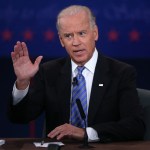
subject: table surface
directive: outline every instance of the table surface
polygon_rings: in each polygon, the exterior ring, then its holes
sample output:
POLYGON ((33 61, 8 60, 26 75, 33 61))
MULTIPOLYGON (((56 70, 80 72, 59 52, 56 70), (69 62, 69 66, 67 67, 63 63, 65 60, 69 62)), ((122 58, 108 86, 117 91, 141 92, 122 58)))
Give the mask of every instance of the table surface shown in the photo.
MULTIPOLYGON (((106 144, 98 143, 90 143, 89 145, 93 146, 95 147, 90 150, 150 150, 150 141, 132 141, 128 142, 123 142, 105 143, 106 144)), ((5 144, 1 146, 0 145, 0 150, 35 150, 39 149, 43 150, 48 148, 39 147, 35 147, 33 143, 34 142, 40 142, 41 140, 42 139, 32 138, 34 139, 28 138, 5 138, 5 144)), ((61 141, 65 144, 62 148, 61 146, 61 150, 75 150, 82 149, 78 147, 82 145, 82 143, 73 141, 61 141)), ((50 140, 46 139, 46 143, 48 140, 50 143, 50 140)))

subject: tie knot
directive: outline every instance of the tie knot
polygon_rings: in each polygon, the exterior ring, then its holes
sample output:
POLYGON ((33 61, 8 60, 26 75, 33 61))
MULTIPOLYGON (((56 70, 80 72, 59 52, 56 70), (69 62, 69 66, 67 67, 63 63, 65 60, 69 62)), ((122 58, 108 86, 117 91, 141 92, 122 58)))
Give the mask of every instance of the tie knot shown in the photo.
POLYGON ((79 75, 81 75, 83 70, 86 68, 83 66, 78 66, 77 69, 79 75))

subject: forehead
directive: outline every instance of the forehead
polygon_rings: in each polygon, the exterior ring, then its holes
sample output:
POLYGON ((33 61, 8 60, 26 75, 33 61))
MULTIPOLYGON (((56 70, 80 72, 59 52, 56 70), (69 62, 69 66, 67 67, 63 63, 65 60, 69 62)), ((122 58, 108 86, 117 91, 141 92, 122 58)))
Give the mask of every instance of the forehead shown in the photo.
POLYGON ((77 32, 81 30, 87 30, 90 26, 89 20, 89 16, 85 14, 87 13, 84 12, 79 12, 81 13, 78 13, 74 15, 69 15, 62 17, 61 17, 59 21, 60 21, 60 32, 77 32))

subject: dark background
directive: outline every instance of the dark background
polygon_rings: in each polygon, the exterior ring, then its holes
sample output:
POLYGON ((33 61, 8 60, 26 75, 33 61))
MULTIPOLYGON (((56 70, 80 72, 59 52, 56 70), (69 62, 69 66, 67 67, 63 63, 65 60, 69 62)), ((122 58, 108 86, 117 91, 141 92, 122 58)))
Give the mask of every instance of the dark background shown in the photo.
POLYGON ((137 73, 137 87, 140 88, 150 89, 150 72, 149 70, 150 62, 150 0, 101 0, 98 1, 94 0, 62 0, 58 1, 54 0, 29 0, 31 1, 23 0, 1 0, 0 3, 0 91, 1 95, 0 102, 0 137, 40 137, 43 124, 43 115, 36 120, 27 125, 13 124, 9 121, 6 114, 7 108, 7 102, 12 91, 12 87, 15 80, 10 54, 16 41, 25 41, 27 44, 30 52, 30 56, 33 61, 37 56, 41 55, 45 56, 42 62, 60 57, 63 57, 67 55, 65 51, 60 45, 55 25, 58 12, 63 8, 69 5, 79 4, 89 6, 96 16, 99 29, 99 40, 97 43, 97 48, 101 53, 128 63, 136 67, 137 73))

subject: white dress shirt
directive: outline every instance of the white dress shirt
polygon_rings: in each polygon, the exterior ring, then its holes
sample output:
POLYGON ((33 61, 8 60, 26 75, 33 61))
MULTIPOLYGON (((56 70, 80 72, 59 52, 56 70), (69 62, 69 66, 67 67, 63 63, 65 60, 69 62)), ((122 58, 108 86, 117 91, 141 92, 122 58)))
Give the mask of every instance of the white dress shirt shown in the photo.
MULTIPOLYGON (((85 67, 85 68, 82 73, 85 78, 86 82, 87 96, 87 110, 89 106, 90 94, 91 96, 91 91, 95 69, 98 57, 98 53, 96 48, 91 59, 84 65, 85 67)), ((15 105, 21 101, 26 95, 28 91, 29 87, 29 86, 24 90, 19 90, 16 88, 16 84, 14 84, 13 91, 12 90, 13 101, 13 105, 15 105)), ((93 128, 89 127, 86 128, 88 136, 88 141, 91 142, 98 141, 99 139, 97 132, 93 128)), ((73 82, 73 78, 76 77, 77 73, 76 67, 77 69, 77 64, 76 64, 72 61, 71 60, 72 68, 72 80, 73 82)))
MULTIPOLYGON (((94 74, 97 61, 98 57, 98 53, 96 48, 91 59, 84 65, 85 69, 83 70, 82 74, 85 78, 86 82, 87 98, 87 111, 88 113, 89 103, 91 92, 92 85, 93 81, 93 78, 94 74)), ((99 139, 97 132, 92 128, 90 127, 88 127, 86 128, 88 136, 88 140, 89 142, 98 141, 99 139)), ((76 64, 72 61, 71 60, 72 68, 72 80, 73 82, 73 78, 76 77, 77 73, 78 73, 76 68, 77 68, 78 65, 76 64)), ((73 86, 72 87, 73 89, 73 86)))

